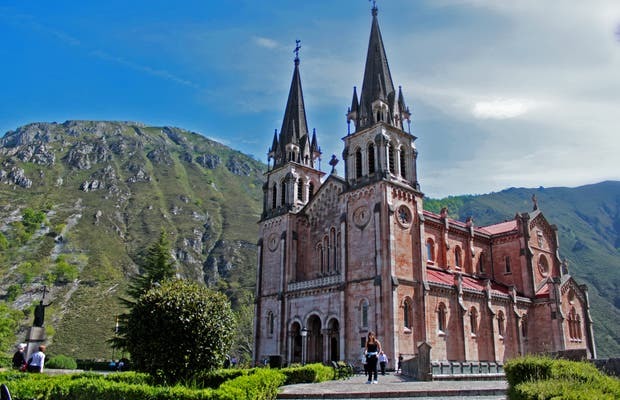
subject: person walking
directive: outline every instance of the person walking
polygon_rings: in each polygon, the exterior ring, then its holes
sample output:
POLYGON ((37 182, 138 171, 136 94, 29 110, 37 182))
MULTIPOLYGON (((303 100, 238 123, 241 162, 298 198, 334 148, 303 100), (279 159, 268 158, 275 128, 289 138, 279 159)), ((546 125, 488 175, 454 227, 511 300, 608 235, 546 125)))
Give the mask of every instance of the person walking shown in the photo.
POLYGON ((378 384, 378 373, 377 371, 378 355, 381 351, 381 344, 376 338, 374 332, 370 331, 367 338, 365 352, 366 350, 368 380, 366 384, 378 384))
POLYGON ((386 367, 388 363, 388 358, 386 354, 382 351, 379 354, 378 360, 381 370, 381 375, 384 376, 385 376, 386 367))
POLYGON ((45 359, 45 355, 46 345, 40 345, 39 350, 32 355, 29 360, 28 365, 28 372, 35 373, 39 373, 43 372, 44 363, 45 359))
POLYGON ((12 365, 14 369, 21 370, 25 370, 24 367, 26 364, 26 356, 25 352, 26 344, 22 343, 21 342, 18 346, 17 350, 14 354, 12 360, 12 365))

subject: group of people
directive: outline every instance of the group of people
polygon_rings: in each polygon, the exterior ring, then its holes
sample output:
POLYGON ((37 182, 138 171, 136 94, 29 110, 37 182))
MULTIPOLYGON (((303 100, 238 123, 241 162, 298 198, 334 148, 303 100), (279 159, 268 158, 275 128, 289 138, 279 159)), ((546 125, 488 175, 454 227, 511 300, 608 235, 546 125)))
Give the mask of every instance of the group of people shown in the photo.
POLYGON ((45 359, 45 354, 46 346, 41 344, 38 348, 38 351, 34 352, 27 360, 26 355, 26 344, 22 343, 19 344, 16 352, 14 353, 12 361, 13 368, 21 371, 35 373, 41 373, 43 370, 45 359))

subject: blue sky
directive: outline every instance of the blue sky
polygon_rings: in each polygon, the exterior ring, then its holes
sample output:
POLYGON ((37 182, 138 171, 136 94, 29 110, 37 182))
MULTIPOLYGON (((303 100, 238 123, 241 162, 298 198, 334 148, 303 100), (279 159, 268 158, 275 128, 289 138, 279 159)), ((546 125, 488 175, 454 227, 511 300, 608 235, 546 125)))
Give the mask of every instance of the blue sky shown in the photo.
MULTIPOLYGON (((348 133, 345 116, 354 86, 361 86, 371 18, 368 0, 261 1, 115 1, 96 2, 3 0, 0 5, 0 135, 30 122, 76 119, 141 121, 149 125, 176 126, 203 134, 264 161, 275 129, 279 130, 292 74, 295 40, 301 39, 301 71, 309 128, 315 128, 323 154, 322 170, 332 154, 342 157, 342 137, 348 133)), ((508 187, 573 186, 620 178, 620 4, 617 0, 569 1, 397 0, 379 0, 379 21, 395 86, 402 86, 406 101, 413 111, 412 132, 417 138, 419 177, 422 191, 431 197, 498 191, 508 187)))

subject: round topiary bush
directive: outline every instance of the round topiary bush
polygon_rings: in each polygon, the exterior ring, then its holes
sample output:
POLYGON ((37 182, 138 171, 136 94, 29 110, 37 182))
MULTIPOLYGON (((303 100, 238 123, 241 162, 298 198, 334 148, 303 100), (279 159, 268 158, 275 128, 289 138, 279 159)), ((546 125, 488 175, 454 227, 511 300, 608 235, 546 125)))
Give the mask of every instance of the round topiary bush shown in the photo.
POLYGON ((126 330, 127 349, 130 353, 132 362, 136 370, 149 373, 165 382, 172 383, 189 377, 197 371, 217 369, 222 365, 233 341, 235 326, 234 314, 226 296, 193 282, 182 280, 172 280, 163 282, 160 287, 155 287, 143 294, 134 305, 128 315, 126 330))

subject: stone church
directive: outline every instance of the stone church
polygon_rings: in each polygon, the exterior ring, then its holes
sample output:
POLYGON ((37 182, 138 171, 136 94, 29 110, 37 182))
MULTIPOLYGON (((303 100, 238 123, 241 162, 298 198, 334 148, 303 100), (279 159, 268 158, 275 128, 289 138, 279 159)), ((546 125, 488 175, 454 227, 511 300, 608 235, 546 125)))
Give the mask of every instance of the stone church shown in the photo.
POLYGON ((596 355, 586 286, 576 283, 559 257, 557 228, 546 219, 533 198, 533 211, 516 214, 512 220, 488 226, 475 226, 472 219, 462 222, 450 218, 447 209, 438 214, 425 211, 416 169, 417 150, 410 129, 411 114, 400 89, 394 87, 378 22, 378 9, 373 5, 371 30, 361 92, 355 89, 347 118, 350 130, 343 139, 344 176, 339 176, 335 167, 339 160, 332 156, 329 176, 317 167, 321 153, 316 134, 308 131, 300 73, 299 56, 295 57, 292 81, 280 132, 275 132, 268 154, 263 210, 259 226, 254 352, 255 362, 275 358, 287 364, 338 361, 358 364, 369 331, 375 332, 392 361, 402 354, 405 359, 414 357, 423 343, 430 347, 431 360, 502 362, 517 355, 575 350, 593 359, 596 355))

